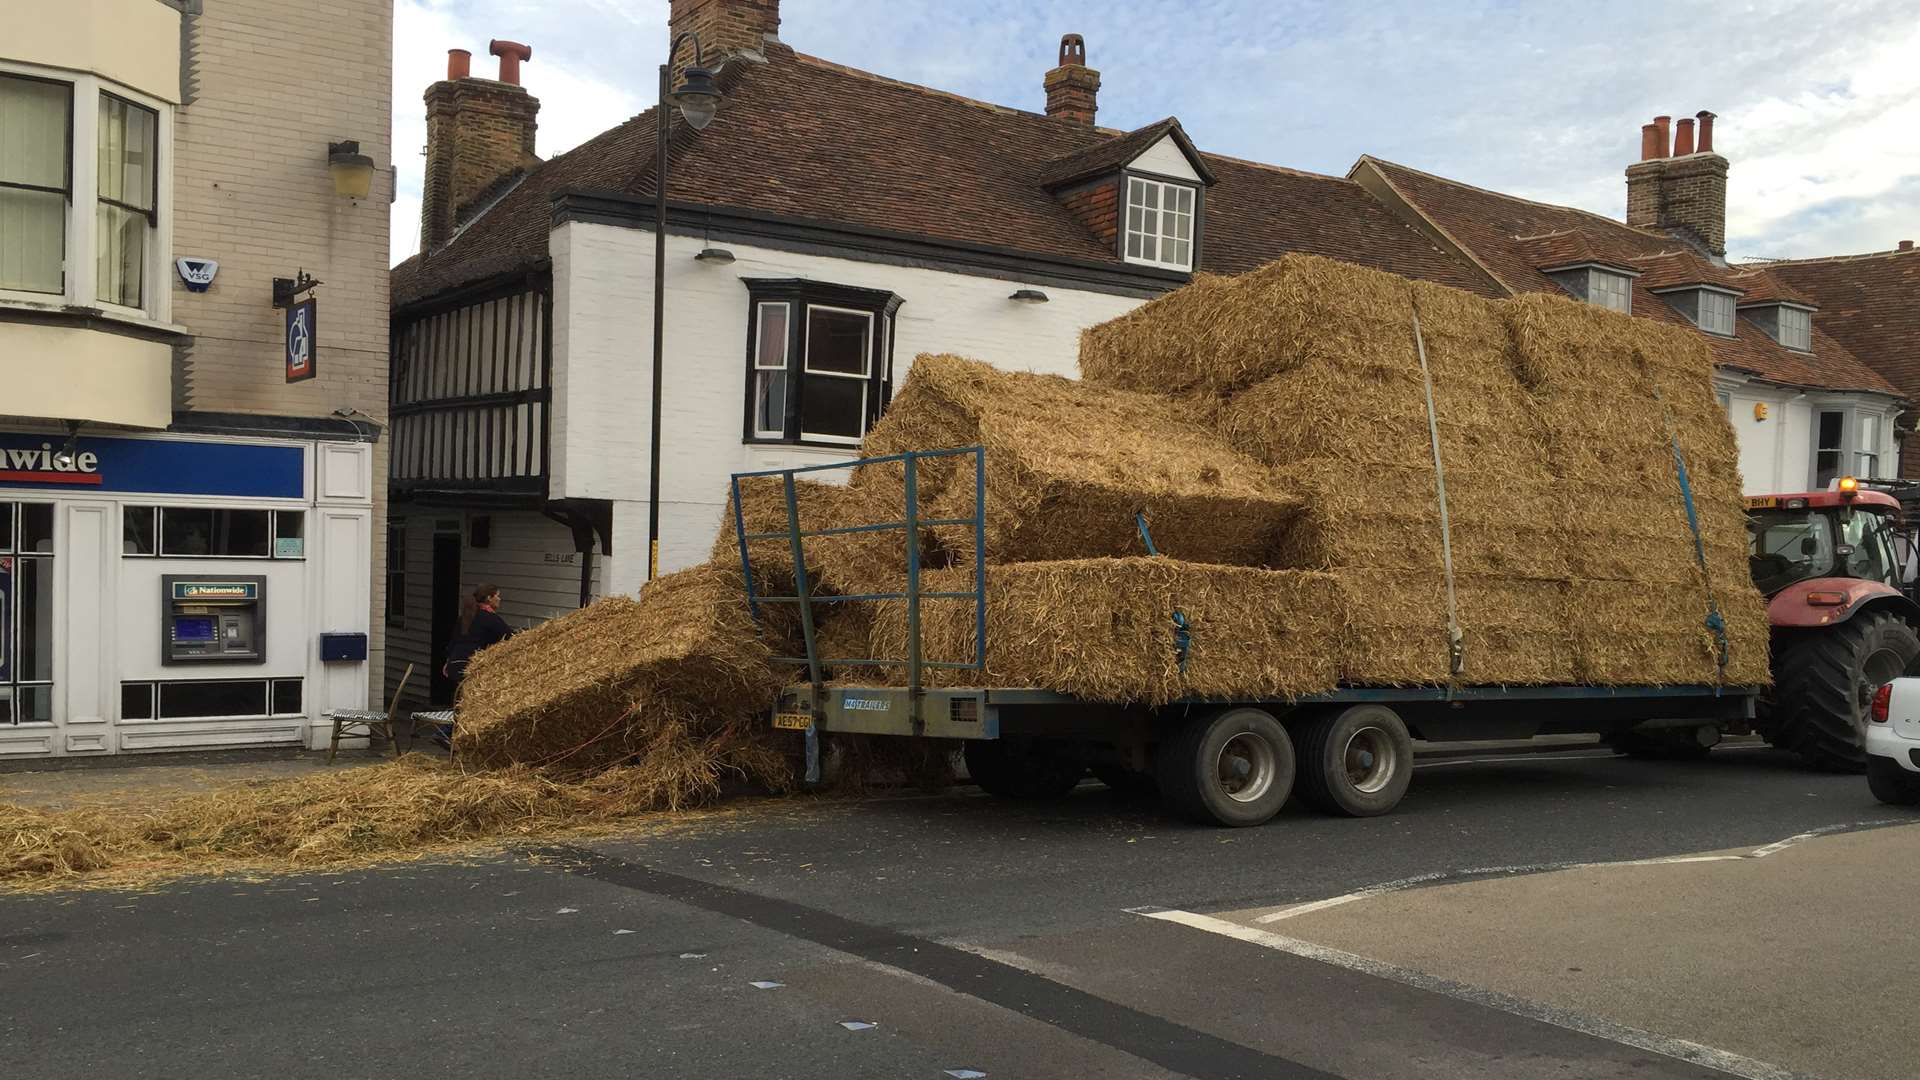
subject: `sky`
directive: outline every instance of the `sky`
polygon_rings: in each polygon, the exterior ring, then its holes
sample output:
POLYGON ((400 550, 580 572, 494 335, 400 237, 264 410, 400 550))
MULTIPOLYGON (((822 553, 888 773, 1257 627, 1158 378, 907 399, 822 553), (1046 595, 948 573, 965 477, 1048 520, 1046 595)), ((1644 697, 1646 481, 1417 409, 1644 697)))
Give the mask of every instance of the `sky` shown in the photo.
MULTIPOLYGON (((1818 256, 1891 249, 1900 239, 1920 239, 1920 0, 1678 0, 1593 3, 1439 0, 1304 3, 1291 0, 782 0, 781 40, 797 50, 835 62, 1017 108, 1043 110, 1042 76, 1056 63, 1061 33, 1086 37, 1089 65, 1102 72, 1099 123, 1127 130, 1174 114, 1201 150, 1340 176, 1364 153, 1497 191, 1623 217, 1625 167, 1639 156, 1640 126, 1660 114, 1717 113, 1715 148, 1729 159, 1729 254, 1732 259, 1818 256)), ((470 48, 476 76, 494 72, 489 39, 520 40, 534 49, 522 81, 541 102, 536 152, 549 158, 651 106, 667 37, 668 0, 396 0, 394 159, 401 177, 393 214, 393 259, 403 259, 417 248, 426 86, 444 75, 447 48, 470 48)))

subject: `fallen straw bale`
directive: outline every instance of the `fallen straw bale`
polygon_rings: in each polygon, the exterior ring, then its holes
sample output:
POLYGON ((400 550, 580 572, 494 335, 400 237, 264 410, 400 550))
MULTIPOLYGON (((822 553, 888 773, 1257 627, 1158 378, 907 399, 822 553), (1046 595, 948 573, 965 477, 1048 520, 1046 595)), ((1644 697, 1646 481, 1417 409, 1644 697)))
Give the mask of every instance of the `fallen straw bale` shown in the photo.
MULTIPOLYGON (((987 558, 1010 562, 1146 554, 1134 516, 1147 514, 1158 549, 1171 557, 1198 562, 1257 565, 1299 500, 1271 479, 1269 469, 1237 452, 1206 428, 1195 409, 1159 397, 1092 387, 1063 377, 999 371, 986 364, 951 356, 922 356, 916 361, 902 392, 868 444, 868 450, 976 445, 985 446, 987 558)), ((969 468, 928 470, 932 512, 938 519, 957 520, 975 515, 975 472, 969 468)), ((964 527, 938 529, 937 545, 955 565, 972 559, 975 537, 964 527)))
POLYGON ((728 731, 767 710, 783 680, 768 662, 772 652, 750 615, 739 571, 708 565, 668 575, 648 584, 638 600, 611 597, 516 636, 476 655, 463 684, 457 716, 455 751, 460 761, 483 768, 530 763, 584 771, 638 758, 645 765, 684 770, 709 733, 728 731))
MULTIPOLYGON (((990 565, 987 586, 987 670, 927 669, 927 684, 1040 687, 1097 701, 1154 705, 1185 698, 1245 698, 1294 696, 1330 690, 1336 683, 1343 616, 1333 578, 1327 575, 1196 564, 1145 557, 990 565), (1183 670, 1176 647, 1174 612, 1179 610, 1187 622, 1191 642, 1183 670)), ((974 659, 975 615, 972 600, 927 600, 921 604, 925 658, 962 663, 974 659)), ((875 651, 884 656, 904 658, 907 638, 905 603, 890 601, 877 606, 872 633, 875 651)), ((963 591, 972 588, 971 576, 957 570, 927 575, 927 591, 963 591)), ((898 683, 904 672, 895 667, 889 676, 898 683)))
POLYGON ((563 829, 603 826, 660 809, 690 805, 717 797, 728 770, 769 773, 783 755, 767 747, 762 732, 720 731, 706 736, 695 772, 675 775, 651 763, 606 770, 588 777, 561 777, 522 767, 480 773, 417 754, 367 767, 343 768, 305 777, 233 785, 139 810, 99 805, 52 811, 0 803, 0 888, 61 888, 79 884, 127 885, 190 874, 354 866, 445 852, 469 843, 554 834, 563 829))

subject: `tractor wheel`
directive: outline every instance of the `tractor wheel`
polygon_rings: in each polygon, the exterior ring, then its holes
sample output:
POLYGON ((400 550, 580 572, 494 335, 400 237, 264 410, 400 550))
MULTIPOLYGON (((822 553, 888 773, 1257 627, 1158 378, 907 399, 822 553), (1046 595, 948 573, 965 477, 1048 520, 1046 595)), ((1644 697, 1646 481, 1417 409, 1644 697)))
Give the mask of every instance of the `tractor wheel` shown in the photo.
POLYGON ((998 797, 1026 800, 1048 800, 1064 797, 1076 787, 1086 770, 1084 764, 1067 757, 1042 744, 1012 743, 1005 740, 967 740, 964 747, 964 758, 970 778, 983 790, 998 797))
POLYGON ((1874 692, 1882 685, 1915 669, 1920 656, 1920 637, 1905 621, 1884 612, 1867 614, 1826 630, 1802 633, 1781 640, 1775 653, 1774 703, 1759 725, 1760 733, 1773 745, 1796 753, 1809 764, 1834 771, 1861 772, 1867 764, 1863 744, 1866 716, 1874 692))

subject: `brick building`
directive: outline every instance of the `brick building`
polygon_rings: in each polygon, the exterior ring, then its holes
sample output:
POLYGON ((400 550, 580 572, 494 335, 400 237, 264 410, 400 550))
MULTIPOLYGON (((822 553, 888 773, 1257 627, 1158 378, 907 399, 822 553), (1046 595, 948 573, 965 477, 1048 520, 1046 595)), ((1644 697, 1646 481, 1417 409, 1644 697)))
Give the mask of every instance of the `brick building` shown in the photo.
POLYGON ((170 749, 317 743, 326 708, 364 705, 378 693, 384 490, 388 278, 391 0, 347 0, 322 6, 290 0, 0 0, 0 282, 0 456, 0 755, 83 755, 170 749), (304 277, 318 285, 281 297, 275 283, 304 277), (349 658, 323 659, 323 633, 349 658))

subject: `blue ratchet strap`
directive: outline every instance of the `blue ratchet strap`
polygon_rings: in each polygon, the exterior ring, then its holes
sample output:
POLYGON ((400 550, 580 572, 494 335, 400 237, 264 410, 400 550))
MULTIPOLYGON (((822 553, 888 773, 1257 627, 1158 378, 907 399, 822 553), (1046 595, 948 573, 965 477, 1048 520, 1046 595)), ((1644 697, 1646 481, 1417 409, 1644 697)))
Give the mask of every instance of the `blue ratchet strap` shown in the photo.
MULTIPOLYGON (((1192 637, 1187 619, 1182 611, 1177 608, 1172 613, 1172 623, 1174 627, 1174 642, 1179 672, 1183 675, 1186 671, 1191 649, 1192 637)), ((1152 540, 1149 527, 1143 512, 1136 512, 1136 524, 1149 557, 1155 557, 1159 554, 1152 540)))
MULTIPOLYGON (((1678 479, 1689 526, 1691 531, 1698 564, 1705 579, 1708 572, 1699 520, 1691 489, 1689 474, 1676 436, 1669 434, 1678 479)), ((1704 624, 1714 634, 1718 652, 1718 666, 1723 683, 1730 658, 1730 644, 1724 619, 1711 586, 1711 582, 1708 578, 1707 595, 1709 611, 1704 624)))

